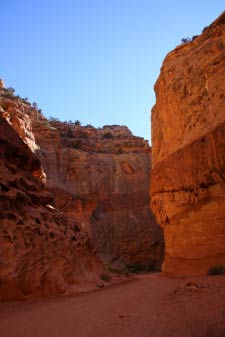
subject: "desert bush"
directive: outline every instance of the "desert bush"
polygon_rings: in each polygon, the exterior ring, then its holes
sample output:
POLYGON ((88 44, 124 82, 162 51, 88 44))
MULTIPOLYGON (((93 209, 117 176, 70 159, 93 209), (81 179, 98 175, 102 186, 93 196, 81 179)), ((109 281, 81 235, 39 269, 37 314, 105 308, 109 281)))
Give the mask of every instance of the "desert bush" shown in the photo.
POLYGON ((225 269, 224 265, 215 265, 216 266, 212 266, 210 269, 209 267, 208 274, 209 275, 225 275, 225 269))
POLYGON ((193 36, 192 37, 192 41, 193 41, 200 35, 195 35, 193 36))
POLYGON ((124 269, 120 269, 110 266, 109 265, 108 269, 110 273, 115 274, 127 276, 131 275, 130 274, 130 272, 128 270, 124 269))
POLYGON ((184 38, 182 38, 181 40, 182 44, 183 42, 184 44, 192 41, 192 39, 188 37, 184 38))
POLYGON ((59 119, 51 116, 48 118, 49 123, 50 122, 59 122, 59 119))
POLYGON ((11 87, 10 87, 9 87, 6 89, 9 93, 10 91, 13 95, 15 91, 15 89, 11 87))
POLYGON ((38 104, 35 102, 32 103, 33 108, 38 109, 38 104))
POLYGON ((108 274, 101 274, 100 277, 101 280, 106 282, 110 282, 111 280, 111 276, 108 274))
POLYGON ((115 268, 111 266, 108 267, 109 272, 113 273, 114 274, 121 274, 122 272, 122 270, 120 269, 115 268))

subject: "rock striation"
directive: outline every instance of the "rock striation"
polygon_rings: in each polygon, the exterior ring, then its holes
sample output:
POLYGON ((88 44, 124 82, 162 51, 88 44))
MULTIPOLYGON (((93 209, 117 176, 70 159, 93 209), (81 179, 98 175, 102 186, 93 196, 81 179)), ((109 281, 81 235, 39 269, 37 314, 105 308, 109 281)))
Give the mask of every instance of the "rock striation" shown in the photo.
POLYGON ((84 235, 75 221, 69 223, 62 213, 51 206, 53 198, 44 188, 42 183, 37 177, 41 171, 39 159, 21 139, 4 117, 0 116, 0 220, 1 224, 0 229, 0 300, 19 299, 28 298, 32 296, 43 296, 73 293, 77 289, 76 284, 92 282, 96 285, 99 281, 99 275, 104 269, 99 261, 93 254, 88 237, 84 235))
POLYGON ((148 143, 139 137, 134 137, 128 128, 123 126, 107 126, 97 129, 90 126, 85 127, 53 121, 46 125, 46 121, 39 116, 33 124, 33 129, 36 141, 40 148, 39 155, 46 177, 46 186, 55 194, 55 201, 54 206, 62 211, 70 220, 77 219, 81 224, 81 228, 89 233, 96 251, 103 261, 109 265, 123 268, 137 264, 149 268, 159 268, 161 264, 163 255, 163 240, 161 231, 154 218, 149 208, 149 193, 148 188, 150 181, 150 149, 148 143))
POLYGON ((38 158, 40 162, 39 168, 35 171, 35 177, 44 184, 44 189, 54 196, 51 205, 63 215, 69 227, 76 225, 85 238, 89 238, 89 244, 94 247, 94 254, 101 258, 107 266, 113 269, 138 268, 156 269, 160 267, 163 257, 163 239, 162 232, 149 208, 149 194, 148 187, 150 182, 151 150, 147 141, 140 137, 135 137, 127 127, 115 125, 96 129, 90 125, 85 127, 80 126, 79 123, 65 122, 60 122, 55 119, 47 120, 37 108, 30 105, 27 101, 16 96, 9 90, 2 88, 0 92, 0 113, 17 133, 23 141, 38 158))
POLYGON ((204 29, 202 34, 190 42, 181 45, 167 55, 163 63, 160 75, 155 85, 156 103, 152 111, 152 146, 153 166, 151 184, 151 205, 157 220, 161 225, 164 231, 165 243, 165 261, 163 267, 164 271, 175 275, 196 274, 205 274, 210 267, 220 264, 225 264, 225 121, 225 11, 219 18, 208 27, 204 29))

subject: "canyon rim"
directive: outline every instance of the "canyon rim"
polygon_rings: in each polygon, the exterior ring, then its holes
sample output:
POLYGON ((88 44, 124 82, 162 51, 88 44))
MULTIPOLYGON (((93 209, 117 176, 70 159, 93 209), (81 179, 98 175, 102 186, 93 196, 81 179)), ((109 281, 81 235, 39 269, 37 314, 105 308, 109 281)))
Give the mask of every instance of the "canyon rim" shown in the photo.
POLYGON ((225 264, 225 142, 225 17, 225 11, 212 24, 204 29, 201 35, 179 46, 167 55, 163 63, 160 75, 155 85, 156 103, 152 111, 152 145, 153 167, 151 175, 151 205, 157 220, 163 226, 165 241, 165 259, 162 271, 175 275, 207 274, 209 268, 225 264))

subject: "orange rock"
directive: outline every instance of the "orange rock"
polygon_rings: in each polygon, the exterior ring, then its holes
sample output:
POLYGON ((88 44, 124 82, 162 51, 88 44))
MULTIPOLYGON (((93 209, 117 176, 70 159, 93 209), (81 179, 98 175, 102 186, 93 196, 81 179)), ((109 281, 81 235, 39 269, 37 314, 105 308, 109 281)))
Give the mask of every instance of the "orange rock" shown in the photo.
POLYGON ((3 160, 0 164, 2 183, 0 206, 4 211, 2 215, 2 226, 0 230, 0 250, 4 263, 0 264, 0 275, 1 283, 0 300, 45 295, 53 295, 61 293, 76 293, 81 289, 88 289, 89 285, 99 285, 99 277, 104 269, 99 257, 105 262, 121 267, 136 264, 157 269, 161 264, 163 253, 163 240, 161 230, 157 224, 149 208, 149 195, 148 191, 150 162, 150 149, 147 141, 139 137, 134 137, 126 126, 105 126, 99 129, 54 121, 50 122, 26 101, 16 97, 6 89, 1 89, 0 113, 3 132, 0 137, 3 160), (9 149, 7 137, 8 129, 10 134, 14 131, 14 137, 9 149), (10 163, 4 158, 3 153, 10 153, 10 163))
POLYGON ((0 88, 5 88, 5 85, 3 80, 1 78, 0 80, 0 88))
POLYGON ((92 281, 98 284, 99 276, 104 269, 99 261, 94 255, 87 237, 80 231, 75 221, 70 223, 66 219, 60 212, 48 205, 54 199, 45 189, 41 181, 34 177, 33 173, 40 170, 40 161, 5 119, 0 116, 0 219, 1 223, 0 230, 0 300, 26 298, 31 296, 52 295, 66 292, 70 294, 70 280, 75 276, 83 283, 92 281), (89 264, 85 264, 88 258, 89 264))
POLYGON ((166 248, 165 259, 163 270, 174 275, 197 274, 205 274, 212 265, 225 264, 225 140, 225 29, 225 11, 221 16, 193 41, 180 46, 167 55, 155 86, 156 96, 156 104, 153 109, 152 114, 153 167, 151 185, 151 204, 157 219, 163 228, 166 248))
POLYGON ((70 219, 77 219, 82 229, 88 232, 98 254, 107 263, 111 263, 121 266, 138 263, 145 266, 158 268, 161 264, 163 253, 163 240, 161 232, 149 208, 149 193, 148 189, 150 177, 149 173, 150 165, 150 149, 147 142, 142 138, 133 136, 129 129, 124 126, 106 126, 100 129, 96 129, 92 127, 84 127, 55 121, 51 122, 48 131, 45 125, 46 120, 33 123, 33 128, 36 141, 40 148, 39 156, 46 174, 46 185, 55 195, 55 207, 59 209, 70 219))
POLYGON ((2 113, 23 140, 39 158, 42 167, 33 172, 34 176, 41 180, 54 196, 54 207, 62 212, 72 224, 76 220, 80 228, 88 234, 101 258, 108 263, 113 262, 122 266, 139 263, 146 267, 155 268, 160 267, 163 255, 163 240, 161 231, 154 218, 149 208, 149 193, 148 189, 150 177, 149 173, 151 162, 151 150, 147 141, 140 137, 135 137, 126 126, 112 125, 107 125, 97 129, 91 126, 83 127, 74 123, 63 123, 56 120, 49 121, 38 111, 27 103, 16 98, 4 97, 7 90, 2 93, 1 107, 2 113))

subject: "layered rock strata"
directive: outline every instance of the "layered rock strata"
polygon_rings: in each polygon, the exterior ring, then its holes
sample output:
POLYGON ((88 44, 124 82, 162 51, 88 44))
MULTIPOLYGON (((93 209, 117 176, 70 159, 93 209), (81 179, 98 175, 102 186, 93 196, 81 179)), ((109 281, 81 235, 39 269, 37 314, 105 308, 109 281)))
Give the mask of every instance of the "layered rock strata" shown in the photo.
POLYGON ((196 274, 204 274, 212 266, 225 263, 225 112, 225 11, 217 20, 204 30, 202 34, 191 42, 179 46, 173 51, 168 54, 163 63, 160 75, 155 85, 156 103, 152 111, 152 120, 153 166, 151 184, 151 204, 158 221, 164 229, 165 245, 165 261, 163 267, 164 271, 175 275, 196 274))
POLYGON ((46 185, 55 194, 55 206, 64 212, 70 220, 75 219, 81 223, 81 227, 89 233, 96 250, 101 257, 106 263, 116 265, 121 267, 138 264, 148 268, 158 268, 161 264, 163 253, 163 241, 162 234, 149 208, 148 188, 150 181, 150 149, 147 142, 139 137, 134 137, 127 127, 115 126, 106 126, 100 130, 92 127, 84 127, 58 122, 51 122, 50 127, 46 126, 43 130, 41 125, 47 121, 39 119, 33 125, 36 142, 40 147, 39 156, 46 174, 46 185))
POLYGON ((9 95, 8 91, 2 88, 1 113, 8 121, 24 141, 38 157, 42 165, 38 173, 38 177, 45 185, 49 192, 54 195, 53 206, 64 214, 70 224, 78 223, 81 231, 87 233, 95 247, 95 251, 107 265, 122 268, 139 266, 152 269, 160 267, 163 256, 163 239, 161 230, 155 221, 154 217, 149 208, 149 194, 148 189, 150 177, 151 154, 148 142, 139 137, 134 137, 128 128, 124 126, 107 126, 97 129, 91 126, 82 127, 77 123, 63 123, 53 119, 49 121, 35 108, 25 101, 9 95))
POLYGON ((80 229, 76 221, 68 223, 67 219, 58 211, 51 206, 53 198, 45 189, 40 180, 36 178, 41 170, 40 161, 5 119, 0 116, 0 232, 0 300, 21 299, 36 296, 44 296, 60 294, 70 294, 77 291, 78 285, 99 284, 99 276, 104 269, 99 261, 94 255, 88 238, 80 229))

